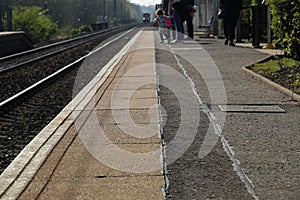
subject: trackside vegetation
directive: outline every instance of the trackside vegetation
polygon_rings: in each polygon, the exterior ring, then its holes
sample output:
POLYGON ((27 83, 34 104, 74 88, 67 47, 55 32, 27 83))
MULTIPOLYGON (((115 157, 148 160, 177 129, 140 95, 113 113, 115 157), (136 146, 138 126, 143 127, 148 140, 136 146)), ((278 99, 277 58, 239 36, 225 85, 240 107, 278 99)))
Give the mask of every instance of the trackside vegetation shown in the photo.
POLYGON ((271 8, 272 18, 272 28, 275 39, 276 44, 282 45, 284 49, 284 53, 288 56, 300 60, 300 0, 269 0, 271 8))
POLYGON ((17 7, 13 9, 13 24, 14 30, 22 30, 26 32, 32 40, 36 43, 47 40, 51 37, 50 36, 56 33, 58 29, 58 25, 54 22, 51 19, 47 14, 46 16, 44 12, 40 7, 34 6, 30 7, 17 7))
MULTIPOLYGON (((276 45, 282 47, 286 56, 291 57, 295 59, 300 60, 300 0, 266 0, 266 3, 270 5, 272 18, 271 26, 273 34, 274 41, 276 45)), ((252 0, 251 5, 258 5, 262 3, 262 0, 252 0)))

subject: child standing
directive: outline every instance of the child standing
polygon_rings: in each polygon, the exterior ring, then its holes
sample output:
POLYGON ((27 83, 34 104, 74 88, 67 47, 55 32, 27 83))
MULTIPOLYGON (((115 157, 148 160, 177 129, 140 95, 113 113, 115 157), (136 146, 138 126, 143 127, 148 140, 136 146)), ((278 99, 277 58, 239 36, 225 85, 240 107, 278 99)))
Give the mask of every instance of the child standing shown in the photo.
POLYGON ((166 38, 168 43, 170 42, 170 29, 166 28, 168 27, 167 24, 167 22, 169 26, 168 20, 170 20, 170 18, 168 16, 164 15, 164 13, 162 9, 157 9, 156 12, 156 16, 157 16, 154 20, 154 22, 158 22, 159 27, 159 31, 160 39, 161 39, 160 43, 163 43, 164 37, 166 38))

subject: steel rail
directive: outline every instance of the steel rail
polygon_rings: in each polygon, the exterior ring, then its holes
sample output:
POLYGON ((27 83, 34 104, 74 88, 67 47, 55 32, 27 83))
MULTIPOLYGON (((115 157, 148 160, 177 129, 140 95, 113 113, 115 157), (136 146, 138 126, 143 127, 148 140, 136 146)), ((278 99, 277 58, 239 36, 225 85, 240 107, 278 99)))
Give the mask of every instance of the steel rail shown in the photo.
POLYGON ((120 29, 124 27, 125 26, 119 26, 121 27, 116 27, 108 29, 90 34, 81 36, 74 38, 62 41, 47 45, 40 47, 39 47, 29 50, 18 53, 3 57, 0 57, 0 62, 6 61, 10 59, 13 59, 17 57, 27 55, 33 53, 35 53, 39 51, 48 49, 54 47, 60 46, 61 45, 70 43, 76 41, 91 37, 95 36, 99 36, 100 35, 111 31, 120 29))
POLYGON ((78 59, 72 63, 62 68, 48 76, 32 85, 16 94, 9 98, 1 102, 0 103, 0 110, 5 110, 5 106, 7 106, 9 105, 28 94, 37 88, 47 83, 64 73, 68 70, 75 66, 89 56, 104 48, 110 44, 118 40, 133 30, 134 29, 131 29, 122 34, 112 40, 111 40, 99 47, 92 51, 86 55, 78 59))
MULTIPOLYGON (((100 37, 104 37, 111 32, 115 31, 120 30, 126 26, 121 26, 123 27, 120 27, 103 31, 101 33, 99 32, 88 35, 83 36, 79 38, 73 39, 75 40, 72 39, 65 41, 60 42, 50 45, 45 46, 40 48, 35 49, 31 51, 22 52, 18 54, 11 55, 10 58, 14 58, 20 56, 22 56, 29 53, 35 53, 42 50, 49 49, 51 47, 55 46, 57 47, 63 44, 67 44, 72 42, 82 40, 83 38, 87 38, 87 40, 85 40, 79 43, 66 47, 60 49, 43 55, 14 65, 8 67, 2 68, 0 68, 0 74, 6 72, 10 71, 10 70, 18 68, 27 64, 29 64, 48 57, 55 55, 66 50, 74 48, 78 46, 87 43, 85 42, 90 42, 99 38, 100 37), (91 37, 93 36, 97 35, 96 36, 98 37, 91 37)), ((1 62, 1 57, 0 60, 1 62)))
POLYGON ((75 44, 71 46, 65 47, 55 51, 45 54, 33 59, 28 60, 6 68, 0 69, 0 73, 6 72, 11 70, 25 65, 28 64, 38 61, 43 59, 57 54, 65 51, 76 47, 90 41, 94 40, 94 38, 91 38, 91 39, 75 44))

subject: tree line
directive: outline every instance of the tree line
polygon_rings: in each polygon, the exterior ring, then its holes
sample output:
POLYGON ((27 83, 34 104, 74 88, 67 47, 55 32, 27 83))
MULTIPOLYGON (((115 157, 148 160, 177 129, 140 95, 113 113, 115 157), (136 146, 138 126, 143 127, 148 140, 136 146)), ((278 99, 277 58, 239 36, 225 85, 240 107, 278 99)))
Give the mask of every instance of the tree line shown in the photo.
MULTIPOLYGON (((31 17, 32 18, 43 18, 39 21, 47 24, 47 28, 51 30, 43 37, 46 38, 56 31, 52 29, 68 27, 78 28, 80 32, 82 26, 89 26, 94 22, 104 21, 111 25, 113 25, 140 21, 144 8, 138 5, 131 4, 128 0, 7 0, 3 0, 8 6, 14 10, 13 15, 18 17, 21 21, 27 25, 19 14, 20 8, 22 12, 25 8, 36 7, 31 17), (51 21, 49 23, 54 22, 54 25, 48 23, 48 19, 51 21), (47 16, 45 17, 39 17, 39 15, 47 16)), ((265 0, 271 6, 272 20, 272 33, 275 43, 282 46, 286 55, 299 59, 300 59, 300 0, 265 0)), ((243 0, 243 6, 245 7, 262 4, 263 0, 243 0)), ((14 25, 13 30, 17 30, 24 27, 24 24, 21 24, 13 19, 14 25)), ((31 24, 31 26, 38 30, 42 34, 46 30, 40 27, 43 25, 35 26, 31 24)), ((1 16, 0 25, 6 19, 1 16)), ((31 15, 27 13, 28 18, 31 15)))
POLYGON ((102 22, 107 23, 109 27, 117 25, 137 22, 142 21, 142 11, 145 7, 130 3, 129 0, 8 0, 0 1, 0 31, 25 31, 34 42, 37 43, 53 39, 62 38, 68 38, 81 33, 91 31, 91 23, 102 22))
POLYGON ((60 27, 67 25, 70 25, 74 27, 79 27, 83 25, 89 25, 95 22, 100 21, 105 21, 111 24, 116 23, 118 24, 130 22, 138 20, 142 14, 140 10, 140 6, 132 4, 127 0, 25 0, 11 0, 12 7, 28 7, 37 6, 41 8, 46 11, 45 14, 49 15, 54 22, 57 22, 60 27))

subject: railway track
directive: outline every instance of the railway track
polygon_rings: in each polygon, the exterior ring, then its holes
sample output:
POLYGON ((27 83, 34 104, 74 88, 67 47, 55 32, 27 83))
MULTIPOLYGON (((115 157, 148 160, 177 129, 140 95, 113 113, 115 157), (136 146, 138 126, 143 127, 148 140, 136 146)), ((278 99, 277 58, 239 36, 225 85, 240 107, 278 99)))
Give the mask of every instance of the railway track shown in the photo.
POLYGON ((7 56, 3 57, 0 57, 0 72, 17 67, 22 64, 28 62, 37 60, 42 59, 48 55, 49 54, 56 54, 83 44, 95 41, 100 41, 114 34, 127 29, 130 27, 133 27, 133 25, 125 25, 123 26, 115 27, 101 31, 66 40, 43 46, 26 51, 7 56))
MULTIPOLYGON (((103 37, 100 41, 96 39, 71 48, 64 48, 65 50, 59 53, 49 53, 41 59, 23 61, 16 66, 6 70, 2 70, 0 74, 1 87, 0 91, 1 95, 0 104, 0 173, 2 173, 9 164, 28 143, 72 100, 74 82, 81 64, 88 56, 97 59, 97 63, 91 63, 90 70, 91 77, 99 71, 128 41, 136 32, 135 28, 126 31, 122 30, 115 31, 114 34, 108 32, 106 37, 113 36, 105 41, 103 37), (96 49, 94 48, 101 43, 96 49)), ((82 81, 82 89, 89 81, 88 79, 82 81)))
POLYGON ((0 83, 2 87, 0 89, 0 102, 10 97, 51 74, 63 67, 68 63, 70 63, 85 55, 101 42, 108 37, 132 27, 130 26, 123 26, 118 28, 114 28, 106 31, 95 34, 93 34, 78 38, 61 42, 34 50, 21 53, 6 57, 0 59, 0 83))

